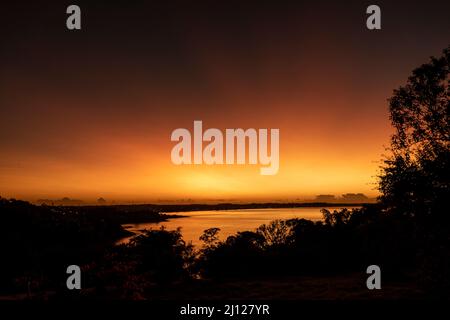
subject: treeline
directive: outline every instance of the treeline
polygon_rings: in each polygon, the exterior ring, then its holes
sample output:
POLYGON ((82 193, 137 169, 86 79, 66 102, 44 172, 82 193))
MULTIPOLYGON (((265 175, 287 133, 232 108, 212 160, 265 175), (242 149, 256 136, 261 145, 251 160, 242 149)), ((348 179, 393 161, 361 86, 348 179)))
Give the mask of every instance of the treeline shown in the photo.
MULTIPOLYGON (((240 232, 222 241, 217 240, 218 228, 206 230, 202 237, 205 246, 197 249, 183 240, 180 231, 150 230, 134 238, 129 244, 114 247, 114 239, 126 233, 120 226, 122 219, 130 214, 142 218, 142 209, 157 219, 162 218, 147 207, 137 206, 125 213, 127 206, 106 208, 38 207, 19 201, 0 199, 1 218, 0 243, 1 264, 0 275, 0 290, 6 293, 27 291, 29 297, 34 298, 43 293, 51 297, 66 297, 150 299, 164 292, 167 297, 175 297, 178 291, 173 289, 175 284, 180 284, 177 288, 196 288, 205 281, 227 282, 260 277, 277 282, 276 278, 288 275, 312 276, 331 275, 339 278, 350 272, 363 272, 368 265, 380 265, 385 280, 405 281, 419 286, 425 297, 450 297, 450 218, 448 207, 450 184, 450 128, 448 118, 450 111, 449 95, 450 51, 449 46, 440 58, 435 58, 413 71, 406 84, 395 91, 390 101, 390 118, 394 128, 389 155, 384 161, 379 178, 380 203, 352 210, 324 211, 323 221, 313 222, 301 219, 274 222, 261 226, 255 231, 240 232), (69 293, 65 285, 65 268, 70 264, 81 265, 83 272, 83 290, 69 293)), ((208 206, 196 205, 191 210, 206 210, 208 206)), ((223 208, 243 208, 224 203, 223 208)), ((192 290, 191 299, 199 290, 192 290)))
POLYGON ((36 206, 27 202, 13 199, 9 200, 0 197, 0 252, 1 256, 0 277, 0 292, 28 291, 34 288, 46 289, 66 277, 65 268, 71 264, 81 264, 90 262, 99 256, 103 255, 105 248, 112 247, 118 239, 134 234, 122 228, 121 223, 146 222, 156 222, 165 220, 170 216, 143 209, 133 210, 111 207, 88 207, 36 206))
MULTIPOLYGON (((449 222, 414 217, 399 215, 379 204, 367 205, 358 209, 323 210, 323 220, 315 222, 303 219, 276 220, 253 231, 239 232, 223 241, 219 241, 220 228, 206 229, 200 239, 203 243, 202 247, 195 247, 183 240, 181 230, 169 231, 164 229, 148 230, 141 235, 136 236, 127 244, 116 246, 114 241, 128 233, 118 224, 103 217, 104 213, 67 211, 67 208, 35 206, 23 201, 0 199, 2 226, 0 237, 0 248, 2 253, 1 276, 1 295, 21 293, 26 297, 34 299, 61 298, 150 299, 175 286, 194 288, 217 282, 230 283, 255 279, 273 279, 289 276, 302 277, 333 277, 338 278, 350 273, 363 274, 368 265, 376 264, 381 267, 384 281, 400 281, 417 284, 427 296, 449 297, 450 287, 450 257, 449 222), (81 265, 83 281, 81 292, 70 292, 66 286, 66 267, 72 264, 81 265)), ((171 297, 176 293, 166 292, 166 296, 171 297)))
POLYGON ((448 263, 450 256, 450 246, 446 243, 441 243, 442 250, 428 247, 430 243, 422 240, 431 234, 438 236, 441 228, 428 228, 419 228, 412 218, 400 217, 385 211, 380 205, 369 205, 360 209, 332 211, 323 210, 324 221, 314 222, 305 219, 279 220, 261 226, 255 231, 239 232, 223 241, 218 240, 219 228, 207 229, 200 239, 205 243, 200 249, 184 242, 180 231, 150 230, 134 239, 131 243, 114 248, 100 260, 86 267, 92 276, 86 284, 93 289, 93 296, 101 296, 138 299, 143 298, 150 299, 176 283, 183 283, 183 287, 196 287, 200 283, 209 281, 227 283, 257 279, 272 279, 275 283, 277 278, 291 276, 323 277, 328 276, 338 278, 349 273, 364 274, 368 265, 375 264, 381 267, 384 281, 398 281, 416 285, 428 297, 449 297, 450 288, 448 263))
MULTIPOLYGON (((256 209, 296 208, 311 207, 357 207, 365 204, 368 202, 321 202, 318 201, 314 202, 290 202, 280 203, 276 202, 254 203, 234 203, 200 204, 145 204, 123 205, 95 206, 83 206, 83 208, 95 211, 99 209, 107 210, 112 209, 119 212, 126 212, 132 214, 136 212, 153 212, 162 213, 179 212, 202 211, 227 210, 256 209)), ((80 208, 75 206, 69 208, 80 208)), ((173 214, 170 218, 174 218, 173 214)))

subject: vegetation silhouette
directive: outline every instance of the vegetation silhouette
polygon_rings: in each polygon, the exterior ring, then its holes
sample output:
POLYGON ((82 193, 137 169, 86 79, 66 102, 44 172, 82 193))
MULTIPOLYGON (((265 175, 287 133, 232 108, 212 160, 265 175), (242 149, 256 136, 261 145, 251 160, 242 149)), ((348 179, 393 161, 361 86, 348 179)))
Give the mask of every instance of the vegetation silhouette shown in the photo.
POLYGON ((450 291, 450 217, 448 213, 448 202, 450 186, 450 124, 449 120, 450 110, 450 89, 449 85, 450 47, 447 47, 440 58, 432 57, 430 62, 414 70, 406 85, 399 88, 390 100, 390 118, 395 130, 391 143, 391 155, 385 159, 380 178, 379 188, 381 193, 381 202, 386 208, 389 214, 405 217, 413 226, 412 235, 417 245, 416 249, 421 267, 421 278, 424 283, 438 293, 450 291))
MULTIPOLYGON (((323 220, 316 222, 303 219, 276 220, 253 231, 239 232, 223 241, 219 241, 220 226, 206 230, 200 238, 204 244, 198 249, 183 240, 181 229, 170 231, 164 229, 148 230, 134 238, 126 245, 114 245, 117 239, 129 234, 120 224, 132 221, 162 221, 170 217, 156 212, 152 206, 124 206, 72 207, 35 206, 23 201, 0 199, 2 226, 0 234, 0 249, 3 257, 0 272, 0 294, 26 293, 27 298, 67 298, 69 292, 65 287, 65 267, 75 262, 83 267, 83 289, 75 298, 108 298, 135 299, 215 297, 236 298, 249 281, 263 279, 264 286, 270 286, 288 276, 290 286, 293 279, 314 279, 315 285, 330 286, 320 280, 324 278, 343 279, 349 274, 360 276, 359 287, 347 286, 347 290, 363 290, 367 294, 365 286, 365 271, 368 265, 375 264, 381 267, 384 284, 394 283, 404 287, 400 297, 450 298, 450 218, 448 214, 450 137, 449 123, 450 103, 449 75, 450 47, 444 50, 442 57, 436 58, 414 70, 406 85, 396 90, 389 101, 391 122, 395 130, 389 150, 389 156, 385 158, 379 176, 380 199, 376 204, 367 204, 358 209, 322 210, 323 220)), ((259 297, 267 298, 278 289, 271 287, 268 294, 259 297)), ((189 210, 200 210, 203 205, 192 205, 189 210)), ((362 196, 349 193, 352 198, 362 196)), ((230 208, 229 203, 219 208, 230 208)))
POLYGON ((323 222, 314 222, 303 220, 274 221, 269 225, 262 226, 254 233, 240 233, 213 247, 209 247, 201 253, 202 273, 217 277, 244 275, 314 272, 345 272, 363 270, 368 264, 377 264, 382 268, 384 277, 399 279, 412 276, 412 281, 418 281, 429 295, 448 296, 450 291, 450 218, 448 214, 450 142, 449 116, 450 112, 449 87, 450 46, 440 58, 436 58, 414 70, 406 85, 394 91, 393 97, 389 100, 391 121, 395 131, 392 137, 389 157, 385 159, 379 177, 379 189, 381 194, 378 205, 364 205, 361 209, 333 211, 323 210, 323 222))

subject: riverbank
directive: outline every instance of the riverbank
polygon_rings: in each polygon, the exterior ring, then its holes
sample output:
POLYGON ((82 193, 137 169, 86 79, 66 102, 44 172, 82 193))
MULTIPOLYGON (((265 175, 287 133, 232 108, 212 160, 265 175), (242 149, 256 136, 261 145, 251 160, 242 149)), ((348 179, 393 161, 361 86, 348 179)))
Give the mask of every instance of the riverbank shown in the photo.
MULTIPOLYGON (((180 227, 185 241, 194 245, 201 245, 200 237, 205 230, 212 228, 220 228, 218 235, 219 239, 224 240, 229 236, 241 231, 253 231, 261 225, 270 223, 275 220, 304 219, 312 221, 319 221, 323 219, 322 209, 327 209, 332 211, 340 209, 340 207, 319 206, 317 207, 270 208, 235 209, 194 211, 186 212, 173 212, 169 216, 183 217, 186 219, 167 219, 167 221, 122 224, 122 227, 136 234, 142 234, 144 230, 164 228, 168 230, 175 230, 180 227)), ((119 240, 116 244, 126 244, 133 237, 131 236, 119 240)), ((345 207, 349 209, 358 208, 360 207, 345 207)))
POLYGON ((347 207, 359 207, 369 204, 365 203, 315 202, 287 202, 283 203, 279 202, 266 202, 264 203, 227 203, 205 204, 198 203, 196 204, 141 204, 119 205, 105 205, 69 206, 62 206, 69 208, 85 208, 89 210, 97 210, 100 208, 112 208, 117 211, 126 213, 145 212, 167 213, 176 212, 207 211, 233 210, 244 209, 264 209, 287 208, 303 208, 326 207, 338 207, 342 208, 347 207))

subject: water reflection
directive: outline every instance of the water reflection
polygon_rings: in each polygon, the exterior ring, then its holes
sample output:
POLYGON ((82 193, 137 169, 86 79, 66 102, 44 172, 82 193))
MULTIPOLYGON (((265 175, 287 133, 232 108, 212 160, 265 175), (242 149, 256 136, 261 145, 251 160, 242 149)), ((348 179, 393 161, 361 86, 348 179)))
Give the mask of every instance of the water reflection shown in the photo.
MULTIPOLYGON (((168 221, 157 223, 148 223, 130 224, 122 225, 128 230, 138 234, 144 229, 159 228, 163 226, 170 231, 180 227, 184 240, 188 242, 190 241, 195 245, 201 244, 200 237, 205 229, 216 227, 220 228, 219 238, 223 240, 239 231, 253 231, 261 225, 277 219, 285 219, 302 218, 314 221, 322 220, 321 207, 305 207, 303 208, 287 208, 265 209, 249 209, 210 211, 178 212, 169 214, 187 216, 187 217, 172 219, 168 221)), ((117 243, 127 243, 130 238, 124 238, 117 243)), ((342 209, 343 208, 326 207, 327 210, 342 209)))

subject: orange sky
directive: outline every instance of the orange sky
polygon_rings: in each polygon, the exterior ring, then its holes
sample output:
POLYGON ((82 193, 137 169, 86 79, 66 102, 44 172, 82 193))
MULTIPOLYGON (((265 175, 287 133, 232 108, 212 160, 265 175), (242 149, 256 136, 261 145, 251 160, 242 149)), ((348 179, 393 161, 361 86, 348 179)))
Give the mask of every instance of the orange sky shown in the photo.
MULTIPOLYGON (((141 95, 134 103, 142 106, 143 114, 137 115, 119 111, 120 115, 100 114, 85 114, 99 101, 72 101, 73 105, 54 97, 50 100, 42 93, 36 93, 33 98, 19 97, 21 105, 29 104, 34 106, 41 112, 18 115, 15 121, 27 129, 20 133, 24 138, 23 145, 9 144, 3 148, 4 153, 0 187, 2 196, 26 198, 53 198, 67 196, 78 198, 90 198, 101 196, 110 199, 195 198, 301 198, 323 193, 363 192, 369 195, 375 195, 373 182, 379 159, 388 138, 388 125, 386 110, 380 111, 380 115, 365 111, 349 114, 350 106, 346 104, 347 97, 329 97, 318 100, 306 97, 303 101, 278 99, 254 102, 253 112, 246 114, 245 107, 253 101, 231 101, 229 107, 210 102, 213 107, 201 116, 191 111, 188 104, 184 113, 171 116, 153 115, 145 111, 146 104, 154 108, 151 96, 141 95), (259 165, 194 165, 174 166, 170 158, 170 150, 176 144, 170 141, 171 131, 179 127, 192 128, 194 119, 202 119, 205 128, 280 128, 280 169, 276 176, 260 176, 259 165), (328 103, 340 109, 335 115, 328 112, 328 103), (83 105, 82 111, 76 108, 77 103, 83 105), (63 103, 65 108, 57 109, 63 103)), ((169 108, 170 101, 158 102, 161 109, 169 108)), ((126 102, 120 102, 116 109, 126 108, 126 102)), ((110 107, 116 100, 102 102, 110 107)))
POLYGON ((333 15, 327 17, 339 27, 329 28, 313 17, 315 12, 321 12, 319 7, 297 11, 284 7, 275 13, 269 9, 254 13, 245 8, 239 15, 234 11, 217 20, 211 12, 172 11, 174 18, 159 18, 158 23, 145 27, 149 17, 140 15, 139 10, 123 13, 129 21, 107 28, 101 24, 102 8, 93 8, 92 15, 98 18, 77 35, 53 31, 57 20, 51 13, 42 29, 35 28, 25 14, 19 31, 8 33, 4 38, 10 50, 1 54, 0 99, 0 151, 0 196, 30 199, 67 197, 92 201, 99 197, 117 201, 154 201, 160 199, 215 199, 260 200, 309 199, 318 194, 336 194, 360 192, 372 197, 377 195, 375 181, 380 159, 389 141, 390 127, 386 100, 395 88, 404 83, 413 68, 427 61, 429 55, 438 55, 449 39, 439 23, 416 30, 415 37, 410 36, 412 25, 406 18, 401 25, 396 19, 386 20, 386 25, 392 29, 375 34, 368 32, 355 17, 360 7, 334 9, 348 15, 346 20, 333 15), (169 154, 175 143, 170 141, 170 133, 177 128, 192 128, 194 120, 202 120, 204 128, 280 128, 280 169, 276 176, 259 175, 260 165, 173 165, 169 154))

